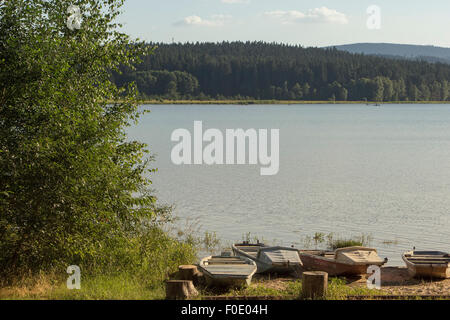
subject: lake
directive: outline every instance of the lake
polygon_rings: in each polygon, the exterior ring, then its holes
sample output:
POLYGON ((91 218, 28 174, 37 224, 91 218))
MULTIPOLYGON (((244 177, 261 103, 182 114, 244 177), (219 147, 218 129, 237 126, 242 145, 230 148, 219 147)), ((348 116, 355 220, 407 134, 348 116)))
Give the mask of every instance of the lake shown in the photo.
POLYGON ((248 232, 267 242, 302 247, 306 244, 305 238, 318 232, 346 238, 363 234, 372 236, 371 246, 378 248, 381 257, 388 257, 391 264, 402 264, 401 253, 412 248, 449 251, 450 237, 450 105, 384 105, 380 107, 371 107, 364 105, 262 105, 240 106, 210 105, 163 105, 159 106, 144 106, 152 112, 142 117, 139 124, 129 129, 129 137, 148 143, 156 158, 154 165, 159 171, 151 176, 160 202, 176 205, 175 215, 181 218, 180 224, 194 225, 203 231, 215 231, 225 245, 242 239, 248 232), (259 165, 225 165, 221 166, 189 165, 175 166, 169 157, 175 143, 170 140, 172 132, 180 127, 192 131, 196 120, 203 121, 204 129, 280 129, 280 171, 275 176, 260 176, 259 165))

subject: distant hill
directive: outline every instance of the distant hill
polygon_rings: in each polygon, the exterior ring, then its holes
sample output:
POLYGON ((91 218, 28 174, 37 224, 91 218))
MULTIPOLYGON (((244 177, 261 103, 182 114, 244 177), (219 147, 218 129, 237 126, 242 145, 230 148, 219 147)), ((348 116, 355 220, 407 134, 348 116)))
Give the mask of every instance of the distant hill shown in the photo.
POLYGON ((385 43, 358 43, 356 44, 352 44, 335 46, 336 49, 352 53, 356 53, 370 55, 375 55, 393 58, 404 58, 414 60, 424 60, 430 62, 441 62, 450 64, 450 48, 438 47, 434 46, 416 45, 395 44, 385 43))

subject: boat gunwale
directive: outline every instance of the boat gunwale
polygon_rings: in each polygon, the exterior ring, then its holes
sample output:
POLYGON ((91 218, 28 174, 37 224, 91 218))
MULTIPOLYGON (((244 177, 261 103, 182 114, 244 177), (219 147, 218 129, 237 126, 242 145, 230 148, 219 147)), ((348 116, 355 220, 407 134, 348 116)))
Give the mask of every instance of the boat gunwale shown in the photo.
POLYGON ((266 246, 263 244, 232 244, 232 250, 233 252, 237 252, 247 258, 253 260, 251 261, 256 261, 256 260, 260 261, 258 257, 261 249, 262 248, 266 246), (254 247, 259 247, 259 250, 257 251, 257 255, 254 257, 249 254, 243 250, 237 247, 245 247, 243 246, 254 247))
MULTIPOLYGON (((435 263, 436 260, 432 260, 431 254, 429 259, 425 258, 421 258, 424 260, 413 261, 408 258, 415 257, 414 252, 417 252, 415 251, 407 251, 402 254, 402 258, 404 262, 405 262, 407 266, 420 267, 424 267, 428 266, 429 267, 450 268, 450 261, 444 261, 441 263, 435 263), (429 263, 432 261, 434 262, 429 263), (419 262, 424 262, 422 263, 419 262)), ((449 254, 445 252, 435 251, 436 255, 436 256, 443 255, 441 256, 449 255, 449 254)), ((426 252, 430 252, 432 251, 428 251, 426 252)))

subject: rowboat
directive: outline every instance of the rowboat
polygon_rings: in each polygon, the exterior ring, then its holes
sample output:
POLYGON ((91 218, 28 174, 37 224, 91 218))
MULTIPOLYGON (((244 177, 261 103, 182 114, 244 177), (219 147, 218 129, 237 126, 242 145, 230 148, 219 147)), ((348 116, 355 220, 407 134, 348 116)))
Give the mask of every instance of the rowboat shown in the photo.
POLYGON ((450 256, 448 253, 436 251, 410 251, 403 254, 402 257, 408 269, 409 274, 414 277, 425 277, 446 279, 450 278, 450 256))
POLYGON ((253 260, 257 266, 257 273, 264 273, 268 272, 275 273, 288 273, 303 265, 297 249, 288 247, 276 246, 270 247, 260 243, 252 244, 246 242, 239 244, 235 244, 231 247, 236 257, 238 256, 253 260))
POLYGON ((206 281, 209 286, 234 287, 241 287, 246 285, 250 285, 253 275, 257 272, 257 267, 254 261, 242 257, 226 256, 210 256, 201 260, 199 266, 205 277, 206 281))
POLYGON ((299 251, 300 257, 306 269, 310 271, 322 271, 326 272, 331 276, 359 276, 367 274, 369 266, 381 266, 387 263, 387 258, 383 260, 378 255, 376 249, 361 247, 348 247, 346 248, 341 248, 334 251, 302 250, 299 251))

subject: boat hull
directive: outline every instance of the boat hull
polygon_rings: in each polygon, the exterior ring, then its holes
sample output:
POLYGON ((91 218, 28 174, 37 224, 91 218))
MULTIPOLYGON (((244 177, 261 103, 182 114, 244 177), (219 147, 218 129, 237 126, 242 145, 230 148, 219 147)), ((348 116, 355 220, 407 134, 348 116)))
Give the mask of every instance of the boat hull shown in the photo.
POLYGON ((262 273, 270 273, 285 274, 293 272, 296 268, 292 265, 282 264, 278 265, 274 264, 267 264, 260 261, 255 261, 257 265, 257 273, 261 274, 262 273))
POLYGON ((407 267, 409 275, 416 278, 427 278, 446 279, 450 279, 450 266, 443 264, 429 264, 421 265, 415 264, 411 262, 407 259, 405 255, 401 256, 407 267))
MULTIPOLYGON (((297 256, 297 262, 290 263, 283 261, 267 261, 262 259, 256 255, 252 255, 244 251, 239 249, 235 246, 233 246, 232 249, 235 256, 237 256, 252 260, 256 263, 257 267, 257 273, 260 274, 265 273, 269 273, 286 274, 294 272, 299 266, 303 266, 297 250, 291 248, 279 247, 265 247, 261 246, 262 251, 271 249, 291 252, 295 252, 297 256)), ((253 245, 254 247, 258 247, 258 245, 253 245)))
POLYGON ((413 277, 432 278, 449 279, 450 277, 450 268, 437 266, 431 267, 417 267, 416 266, 409 268, 408 266, 408 271, 411 276, 413 277))
POLYGON ((221 287, 236 287, 236 288, 248 286, 251 284, 252 277, 240 278, 222 277, 214 277, 207 273, 204 273, 205 279, 206 279, 206 283, 208 286, 221 287))
POLYGON ((327 272, 331 276, 359 276, 366 275, 369 265, 364 264, 362 265, 350 265, 341 263, 310 254, 300 253, 300 256, 303 263, 304 268, 310 271, 320 271, 327 272))
POLYGON ((251 284, 252 278, 256 272, 257 268, 256 264, 252 260, 240 257, 224 256, 211 256, 205 258, 200 261, 199 268, 203 274, 208 286, 223 287, 243 287, 251 284))

